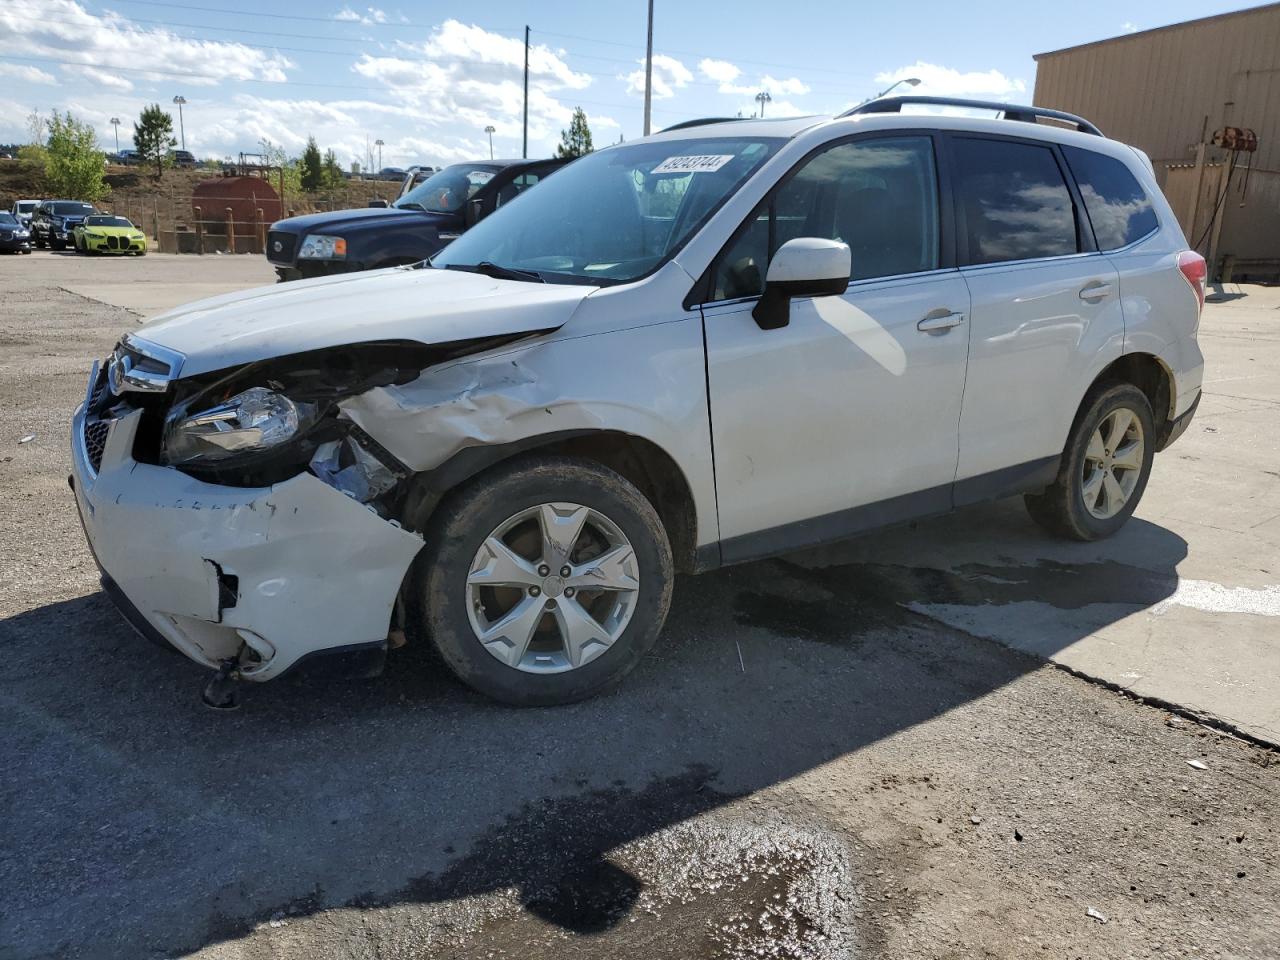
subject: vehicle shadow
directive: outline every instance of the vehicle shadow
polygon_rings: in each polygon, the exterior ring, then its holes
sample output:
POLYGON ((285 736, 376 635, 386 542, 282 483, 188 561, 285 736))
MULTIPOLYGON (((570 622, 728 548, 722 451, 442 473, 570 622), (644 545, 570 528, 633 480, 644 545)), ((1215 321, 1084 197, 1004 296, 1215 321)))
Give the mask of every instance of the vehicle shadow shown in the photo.
POLYGON ((6 670, 0 689, 10 721, 1 754, 6 830, 0 885, 9 892, 7 926, 16 954, 133 957, 238 940, 270 916, 315 914, 341 906, 436 904, 511 889, 530 914, 567 931, 608 936, 630 912, 643 884, 609 856, 618 847, 805 772, 983 697, 1039 667, 1041 661, 949 628, 919 611, 930 608, 1047 608, 1056 627, 1034 638, 1042 655, 1076 641, 1099 621, 1131 614, 1173 595, 1187 543, 1163 527, 1135 519, 1109 546, 1051 544, 1032 527, 1016 504, 1001 504, 836 547, 681 579, 667 629, 654 652, 616 693, 566 708, 520 711, 487 703, 451 681, 423 651, 398 651, 381 680, 344 684, 288 679, 250 691, 240 712, 216 715, 197 703, 204 671, 135 638, 100 594, 45 606, 0 623, 6 670), (955 546, 965 533, 977 544, 966 555, 955 546))

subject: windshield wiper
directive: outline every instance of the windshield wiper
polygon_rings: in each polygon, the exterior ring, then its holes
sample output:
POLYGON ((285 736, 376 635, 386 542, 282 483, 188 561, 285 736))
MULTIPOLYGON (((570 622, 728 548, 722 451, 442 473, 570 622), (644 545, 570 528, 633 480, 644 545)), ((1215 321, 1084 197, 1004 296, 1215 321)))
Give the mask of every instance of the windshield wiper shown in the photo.
POLYGON ((504 266, 485 260, 473 265, 459 264, 448 264, 445 269, 458 269, 478 273, 498 279, 503 279, 519 281, 545 283, 545 279, 537 272, 518 269, 504 266))

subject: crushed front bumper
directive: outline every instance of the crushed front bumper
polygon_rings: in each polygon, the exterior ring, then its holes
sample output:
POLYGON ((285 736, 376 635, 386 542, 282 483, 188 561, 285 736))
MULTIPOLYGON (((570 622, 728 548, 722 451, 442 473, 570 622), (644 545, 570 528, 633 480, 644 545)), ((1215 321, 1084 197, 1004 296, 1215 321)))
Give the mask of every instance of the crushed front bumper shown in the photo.
POLYGON ((163 640, 197 662, 215 668, 223 659, 241 657, 241 676, 260 681, 278 676, 307 655, 384 644, 403 577, 422 543, 420 537, 392 523, 308 473, 266 488, 235 488, 204 483, 171 468, 138 463, 130 456, 142 413, 134 411, 99 428, 92 418, 86 435, 86 406, 79 408, 72 422, 73 488, 89 545, 104 575, 104 586, 139 633, 163 640))

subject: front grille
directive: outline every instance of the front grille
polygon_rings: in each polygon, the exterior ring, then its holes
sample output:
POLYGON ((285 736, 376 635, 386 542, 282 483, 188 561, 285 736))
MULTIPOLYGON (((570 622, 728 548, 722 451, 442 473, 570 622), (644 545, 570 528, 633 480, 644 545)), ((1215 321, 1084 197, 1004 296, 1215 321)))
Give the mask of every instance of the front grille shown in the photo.
POLYGON ((84 427, 84 442, 88 461, 95 474, 99 471, 107 437, 110 431, 111 421, 86 421, 84 427))
POLYGON ((109 249, 120 249, 120 239, 113 235, 111 235, 106 238, 106 242, 109 249))
POLYGON ((285 264, 292 264, 294 257, 297 236, 291 233, 282 231, 269 231, 267 238, 267 257, 269 261, 285 264))

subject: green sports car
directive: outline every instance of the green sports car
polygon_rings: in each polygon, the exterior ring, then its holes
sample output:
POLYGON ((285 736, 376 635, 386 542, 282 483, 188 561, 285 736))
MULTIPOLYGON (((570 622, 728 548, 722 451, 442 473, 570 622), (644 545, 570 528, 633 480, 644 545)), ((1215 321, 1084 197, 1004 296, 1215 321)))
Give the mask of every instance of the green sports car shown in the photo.
POLYGON ((146 255, 147 245, 145 234, 125 218, 111 215, 90 215, 80 224, 75 227, 73 232, 75 249, 79 252, 146 255))

